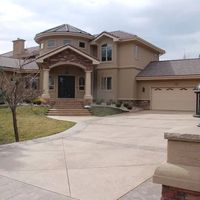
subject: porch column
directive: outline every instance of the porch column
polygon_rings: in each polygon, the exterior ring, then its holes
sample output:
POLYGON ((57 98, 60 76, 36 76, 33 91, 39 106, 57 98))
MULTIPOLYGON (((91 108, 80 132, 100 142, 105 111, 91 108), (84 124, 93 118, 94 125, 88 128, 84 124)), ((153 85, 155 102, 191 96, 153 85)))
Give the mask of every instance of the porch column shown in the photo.
POLYGON ((87 104, 91 103, 93 98, 91 92, 91 81, 92 77, 91 79, 92 73, 92 71, 86 71, 85 78, 85 94, 84 96, 85 104, 87 104))
POLYGON ((43 84, 42 91, 43 89, 42 93, 42 97, 45 98, 50 98, 49 91, 49 69, 43 69, 43 84))

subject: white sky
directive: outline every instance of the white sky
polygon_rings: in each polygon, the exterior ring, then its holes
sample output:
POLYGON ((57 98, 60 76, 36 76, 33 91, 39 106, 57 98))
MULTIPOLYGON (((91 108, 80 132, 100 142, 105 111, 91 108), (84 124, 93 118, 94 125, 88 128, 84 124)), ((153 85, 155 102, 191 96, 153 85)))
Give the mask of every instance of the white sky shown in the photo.
POLYGON ((55 0, 27 0, 0 0, 0 53, 3 53, 12 50, 12 41, 18 37, 26 40, 26 47, 35 46, 34 37, 37 33, 45 30, 65 23, 70 24, 85 31, 95 34, 104 31, 108 31, 121 30, 135 34, 152 43, 157 46, 166 50, 166 54, 160 58, 163 59, 176 59, 183 58, 184 54, 189 58, 199 57, 200 51, 200 25, 199 21, 200 17, 200 5, 199 0, 141 0, 55 0))

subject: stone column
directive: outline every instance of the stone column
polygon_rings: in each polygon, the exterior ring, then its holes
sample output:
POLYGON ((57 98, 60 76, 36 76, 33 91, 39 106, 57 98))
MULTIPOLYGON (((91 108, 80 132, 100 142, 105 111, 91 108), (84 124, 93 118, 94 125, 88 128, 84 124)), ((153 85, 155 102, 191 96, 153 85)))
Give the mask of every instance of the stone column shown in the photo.
POLYGON ((167 156, 167 162, 158 167, 155 172, 153 178, 154 183, 162 184, 162 200, 180 199, 187 200, 195 200, 200 199, 200 127, 189 127, 184 129, 175 130, 175 129, 165 133, 165 137, 168 141, 167 156))
POLYGON ((93 99, 91 92, 92 76, 91 78, 92 74, 92 71, 86 71, 85 76, 85 93, 84 97, 85 105, 92 103, 92 99, 93 99))
POLYGON ((42 96, 44 98, 50 98, 49 91, 49 69, 43 69, 43 86, 42 91, 43 89, 42 93, 43 91, 42 96))

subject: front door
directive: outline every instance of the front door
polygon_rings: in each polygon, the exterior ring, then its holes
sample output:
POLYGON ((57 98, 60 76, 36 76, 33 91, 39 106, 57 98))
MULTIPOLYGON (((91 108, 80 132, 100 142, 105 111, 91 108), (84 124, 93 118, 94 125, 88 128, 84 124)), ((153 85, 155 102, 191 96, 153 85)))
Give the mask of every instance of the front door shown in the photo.
POLYGON ((75 77, 73 76, 68 76, 60 75, 62 76, 58 76, 58 98, 74 98, 75 96, 75 77))

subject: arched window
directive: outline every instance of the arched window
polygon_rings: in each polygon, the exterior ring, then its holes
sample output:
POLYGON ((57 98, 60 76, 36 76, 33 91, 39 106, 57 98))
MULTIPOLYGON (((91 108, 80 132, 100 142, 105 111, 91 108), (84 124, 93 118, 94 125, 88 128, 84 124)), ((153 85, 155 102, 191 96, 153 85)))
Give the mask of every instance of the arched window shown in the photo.
POLYGON ((79 77, 79 90, 85 90, 85 78, 83 77, 79 77))
POLYGON ((112 45, 108 44, 103 44, 101 47, 101 60, 104 61, 111 61, 112 59, 112 45))

